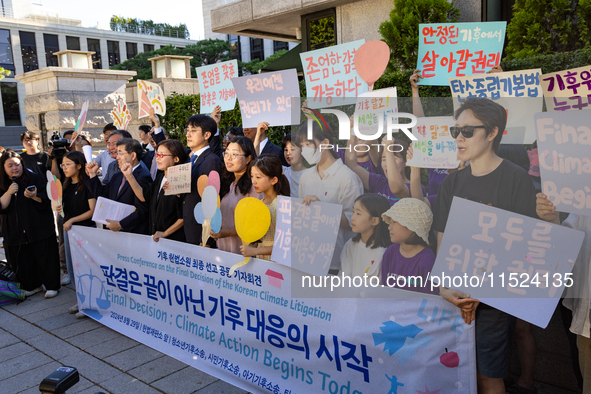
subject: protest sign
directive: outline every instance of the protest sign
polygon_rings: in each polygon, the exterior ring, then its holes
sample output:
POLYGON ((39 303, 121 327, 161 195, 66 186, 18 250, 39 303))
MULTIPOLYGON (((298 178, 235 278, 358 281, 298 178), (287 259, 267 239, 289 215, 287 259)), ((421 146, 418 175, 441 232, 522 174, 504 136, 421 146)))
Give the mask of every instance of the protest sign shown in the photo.
POLYGON ((424 85, 447 86, 449 78, 461 77, 484 73, 500 63, 506 28, 506 22, 472 22, 468 23, 451 23, 419 24, 419 47, 417 61, 417 69, 421 69, 423 78, 418 83, 424 85))
POLYGON ((397 87, 391 87, 372 91, 361 94, 357 99, 355 110, 355 118, 359 132, 364 135, 374 135, 379 129, 379 116, 383 121, 383 126, 382 130, 386 130, 387 123, 386 118, 388 116, 394 118, 394 122, 396 122, 394 115, 398 112, 397 99, 397 87))
POLYGON ((588 111, 569 111, 567 112, 549 112, 539 113, 535 115, 538 137, 538 158, 543 191, 553 203, 557 211, 581 214, 591 216, 591 131, 588 111))
POLYGON ((343 99, 356 97, 368 91, 368 85, 358 74, 354 65, 354 58, 358 49, 364 44, 365 39, 302 53, 300 55, 306 82, 306 94, 308 98, 308 107, 315 108, 355 103, 353 101, 343 99))
POLYGON ((360 76, 368 85, 370 90, 373 90, 373 85, 381 76, 387 67, 390 57, 390 48, 384 41, 376 40, 372 40, 361 45, 357 51, 354 60, 355 69, 360 76))
POLYGON ((545 74, 540 77, 544 96, 546 101, 546 105, 547 111, 563 111, 577 109, 587 109, 591 102, 591 65, 574 69, 545 74))
POLYGON ((457 78, 450 78, 449 83, 454 101, 454 110, 458 109, 465 99, 469 97, 487 97, 504 107, 507 112, 507 125, 500 143, 507 144, 532 144, 536 138, 535 126, 533 120, 535 114, 542 111, 543 105, 543 95, 539 80, 541 69, 527 70, 515 71, 457 78))
MULTIPOLYGON (((222 219, 221 215, 219 194, 220 186, 220 177, 217 171, 213 170, 207 175, 202 175, 197 179, 197 186, 198 192, 202 200, 194 208, 194 216, 197 223, 202 224, 202 245, 206 245, 212 230, 216 233, 220 232, 222 219)), ((189 166, 189 181, 190 179, 190 168, 189 166)))
POLYGON ((439 168, 446 169, 458 167, 456 143, 449 133, 449 127, 453 126, 455 122, 452 117, 419 117, 417 124, 412 130, 413 135, 419 140, 412 141, 413 153, 413 158, 407 162, 407 166, 426 168, 439 168))
MULTIPOLYGON (((296 69, 290 69, 276 72, 252 75, 236 78, 232 80, 239 101, 242 117, 242 127, 246 128, 251 127, 256 127, 259 122, 268 122, 270 126, 289 125, 293 122, 299 124, 299 111, 293 120, 290 117, 293 97, 299 99, 300 95, 296 69)), ((300 100, 296 100, 297 106, 300 100)))
POLYGON ((119 202, 102 197, 98 197, 92 219, 94 222, 108 225, 107 220, 119 221, 128 216, 136 210, 135 206, 119 202))
POLYGON ((119 129, 126 130, 129 123, 131 119, 131 115, 127 106, 124 100, 118 102, 116 106, 112 109, 110 114, 113 120, 113 125, 119 129))
POLYGON ((491 306, 545 329, 565 288, 573 285, 572 270, 584 237, 582 232, 454 196, 445 231, 430 278, 432 283, 459 290, 491 306))
POLYGON ((210 114, 218 104, 222 111, 229 111, 234 109, 236 101, 236 94, 232 83, 232 79, 238 77, 238 68, 237 59, 196 68, 196 74, 198 79, 200 92, 200 114, 210 114))
POLYGON ((292 236, 291 231, 291 197, 277 196, 277 210, 275 235, 271 258, 271 261, 290 267, 291 267, 291 240, 292 236))
POLYGON ((167 170, 167 175, 168 187, 165 191, 165 195, 173 195, 186 193, 190 193, 191 189, 191 163, 183 164, 169 167, 167 170))
POLYGON ((138 116, 138 119, 149 116, 150 110, 153 107, 155 114, 162 115, 162 116, 166 115, 166 107, 165 96, 162 89, 158 84, 137 79, 138 116))
POLYGON ((330 392, 351 393, 384 392, 403 386, 405 392, 425 391, 465 394, 476 392, 474 325, 465 325, 457 308, 441 298, 431 296, 393 301, 389 296, 408 292, 397 289, 369 289, 384 298, 295 299, 291 297, 292 283, 301 283, 303 273, 272 262, 255 259, 228 277, 229 267, 241 260, 242 256, 164 239, 156 243, 148 236, 73 226, 69 232, 79 309, 106 326, 200 370, 250 392, 305 393, 330 392))
MULTIPOLYGON (((61 182, 56 176, 52 174, 50 170, 47 170, 46 175, 48 183, 46 185, 46 191, 48 196, 51 201, 52 210, 56 210, 57 206, 62 206, 62 195, 63 191, 61 182)), ((64 217, 64 214, 62 210, 61 216, 64 217)))

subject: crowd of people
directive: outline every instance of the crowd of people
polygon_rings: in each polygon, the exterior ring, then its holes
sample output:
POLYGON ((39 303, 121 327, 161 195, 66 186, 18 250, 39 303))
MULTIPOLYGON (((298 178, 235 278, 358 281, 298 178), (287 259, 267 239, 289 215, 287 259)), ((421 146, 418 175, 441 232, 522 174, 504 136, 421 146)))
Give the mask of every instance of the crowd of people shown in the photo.
MULTIPOLYGON (((281 195, 301 198, 306 206, 317 201, 342 205, 343 211, 329 273, 353 276, 376 276, 386 286, 389 278, 419 276, 427 282, 446 229, 453 197, 460 197, 531 217, 560 224, 560 218, 551 202, 539 189, 539 174, 531 173, 528 154, 524 147, 500 145, 507 120, 506 109, 487 98, 469 98, 453 113, 456 125, 449 130, 456 142, 459 168, 430 170, 427 188, 421 183, 421 169, 405 165, 413 156, 413 150, 405 140, 381 141, 384 148, 361 153, 352 148, 359 141, 352 135, 346 150, 321 149, 338 145, 330 127, 313 123, 310 140, 307 122, 292 134, 285 135, 281 147, 272 143, 266 135, 270 124, 263 122, 256 128, 231 127, 222 139, 218 126, 222 118, 219 106, 210 115, 193 115, 185 122, 186 149, 181 142, 168 138, 156 115, 150 114, 154 127, 140 126, 140 141, 133 139, 130 133, 108 124, 103 132, 107 149, 88 163, 81 151, 90 141, 82 135, 67 133, 72 141, 69 152, 62 157, 39 151, 39 135, 29 132, 23 134, 23 154, 7 149, 0 158, 0 210, 6 257, 27 297, 45 289, 45 298, 57 297, 60 284, 75 283, 66 233, 75 225, 95 227, 92 217, 98 196, 134 206, 136 211, 119 221, 109 220, 106 230, 150 235, 155 243, 164 238, 200 246, 203 227, 194 219, 194 207, 201 201, 196 179, 213 171, 219 172, 222 221, 221 231, 213 232, 206 246, 228 252, 270 260, 275 232, 277 197, 281 195), (268 233, 257 243, 243 246, 234 226, 234 211, 239 201, 247 197, 259 198, 268 208, 272 219, 268 233), (168 168, 182 163, 191 163, 191 192, 183 195, 166 195, 168 168), (63 202, 54 216, 47 193, 45 174, 48 169, 63 181, 63 202)), ((459 308, 467 325, 475 321, 478 387, 479 393, 533 393, 533 364, 535 360, 535 344, 530 325, 456 290, 441 288, 435 292, 459 308), (517 382, 506 384, 510 342, 513 335, 517 337, 523 374, 517 382)), ((586 302, 565 302, 568 327, 576 335, 583 378, 577 367, 579 382, 587 393, 591 392, 590 382, 591 342, 589 338, 589 295, 586 302)), ((563 224, 586 232, 585 244, 574 269, 588 269, 591 237, 591 219, 571 214, 563 224)), ((410 78, 415 116, 424 116, 420 102, 418 81, 422 76, 418 69, 410 78)), ((408 284, 408 290, 430 292, 430 287, 415 287, 408 284)), ((74 305, 69 311, 84 316, 74 305)))

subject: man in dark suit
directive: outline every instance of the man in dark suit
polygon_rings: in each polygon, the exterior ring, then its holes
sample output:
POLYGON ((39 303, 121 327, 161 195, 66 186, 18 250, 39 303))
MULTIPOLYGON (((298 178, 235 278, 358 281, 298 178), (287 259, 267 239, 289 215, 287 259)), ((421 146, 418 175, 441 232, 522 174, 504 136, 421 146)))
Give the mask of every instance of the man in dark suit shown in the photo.
POLYGON ((215 120, 209 116, 203 115, 193 115, 187 120, 185 129, 187 141, 187 145, 191 150, 191 160, 192 165, 191 176, 191 192, 184 195, 183 210, 184 229, 187 242, 196 245, 201 244, 202 234, 202 228, 201 224, 197 223, 194 217, 194 208, 202 200, 197 189, 197 180, 202 175, 207 175, 214 170, 221 174, 222 163, 221 159, 211 150, 209 144, 211 137, 215 135, 217 130, 217 125, 215 120))
POLYGON ((282 148, 274 144, 270 141, 266 135, 266 132, 268 128, 268 123, 262 121, 257 128, 244 128, 243 131, 245 136, 253 141, 254 144, 259 156, 266 154, 270 154, 274 155, 279 158, 284 166, 288 166, 288 163, 286 162, 282 148), (256 140, 259 146, 257 148, 256 140))
MULTIPOLYGON (((87 187, 96 198, 100 196, 123 203, 135 206, 136 210, 132 213, 120 221, 106 220, 110 223, 106 227, 113 231, 121 231, 142 234, 148 234, 148 218, 149 212, 147 203, 143 202, 138 199, 121 171, 113 175, 108 183, 103 185, 96 175, 99 166, 94 162, 92 162, 87 165, 88 174, 90 178, 86 183, 87 187)), ((144 195, 148 194, 151 188, 152 180, 150 174, 145 165, 139 159, 142 153, 141 145, 138 141, 128 138, 124 138, 117 142, 117 161, 120 168, 124 168, 130 165, 133 169, 133 176, 143 190, 144 195)))

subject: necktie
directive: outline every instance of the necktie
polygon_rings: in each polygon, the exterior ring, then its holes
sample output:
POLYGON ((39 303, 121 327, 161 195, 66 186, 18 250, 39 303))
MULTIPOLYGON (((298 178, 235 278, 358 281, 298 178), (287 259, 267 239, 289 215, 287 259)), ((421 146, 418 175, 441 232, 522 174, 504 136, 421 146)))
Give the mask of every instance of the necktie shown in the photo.
POLYGON ((194 154, 191 157, 190 162, 191 160, 191 162, 193 166, 198 157, 198 155, 194 154))
POLYGON ((153 157, 150 170, 151 176, 153 181, 155 179, 157 171, 157 164, 156 159, 157 158, 153 157))
POLYGON ((126 179, 124 175, 122 178, 122 181, 118 191, 117 195, 119 195, 122 189, 122 188, 126 182, 126 179))

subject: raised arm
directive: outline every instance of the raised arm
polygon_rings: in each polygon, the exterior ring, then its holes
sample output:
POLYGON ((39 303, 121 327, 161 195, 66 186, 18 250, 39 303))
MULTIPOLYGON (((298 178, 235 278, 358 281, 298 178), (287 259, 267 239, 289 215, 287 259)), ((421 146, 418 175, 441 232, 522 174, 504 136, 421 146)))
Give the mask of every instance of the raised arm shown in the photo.
MULTIPOLYGON (((143 190, 135 178, 133 174, 133 170, 130 163, 125 163, 121 169, 122 172, 126 178, 129 184, 137 198, 142 202, 146 201, 143 190)), ((153 160, 156 160, 155 156, 153 160)))
POLYGON ((359 138, 352 134, 348 142, 347 149, 345 155, 345 164, 360 178, 365 189, 369 190, 369 172, 357 164, 357 156, 355 151, 353 148, 357 143, 359 138))
POLYGON ((254 142, 252 143, 254 144, 257 156, 259 156, 261 152, 260 151, 261 133, 262 135, 263 131, 267 131, 268 129, 269 123, 267 122, 262 122, 257 125, 257 130, 254 142))
POLYGON ((416 69, 409 79, 411 84, 412 93, 413 101, 413 114, 417 117, 425 117, 419 93, 419 85, 416 83, 422 78, 421 71, 422 70, 416 69))
MULTIPOLYGON (((405 198, 410 197, 410 193, 409 188, 405 185, 404 180, 396 163, 395 154, 388 149, 389 146, 393 146, 395 142, 391 142, 385 146, 386 153, 387 176, 389 187, 391 192, 399 198, 405 198)), ((394 150, 394 146, 390 149, 394 150)))

